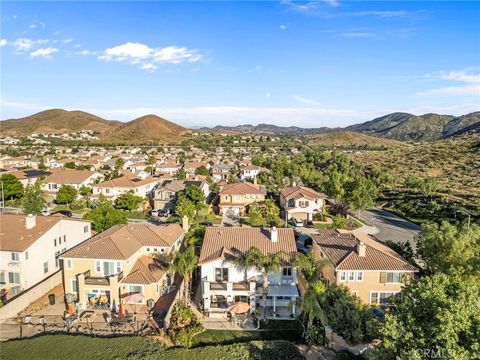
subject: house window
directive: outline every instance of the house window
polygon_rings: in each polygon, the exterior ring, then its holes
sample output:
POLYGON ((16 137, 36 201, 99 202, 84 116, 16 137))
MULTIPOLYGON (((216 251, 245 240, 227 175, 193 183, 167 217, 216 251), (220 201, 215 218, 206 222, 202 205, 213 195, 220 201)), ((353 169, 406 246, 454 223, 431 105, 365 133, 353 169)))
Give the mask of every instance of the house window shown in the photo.
POLYGON ((64 235, 63 238, 64 244, 66 241, 66 235, 64 235))
POLYGON ((12 261, 19 261, 19 253, 13 252, 12 251, 11 256, 12 261))
POLYGON ((283 268, 282 273, 283 277, 291 277, 292 275, 292 268, 288 267, 284 267, 286 268, 283 268))
POLYGON ((354 281, 355 279, 355 274, 352 270, 351 272, 348 272, 348 280, 350 281, 354 281))
POLYGON ((95 261, 95 264, 96 272, 99 273, 101 272, 101 262, 99 261, 95 261))
POLYGON ((309 206, 309 201, 299 201, 299 206, 303 208, 305 208, 309 206))
POLYGON ((228 280, 228 268, 215 268, 215 281, 218 282, 227 282, 228 280))
POLYGON ((241 196, 239 195, 235 195, 235 200, 236 202, 240 202, 241 200, 241 196))
POLYGON ((363 281, 363 273, 364 272, 361 271, 357 272, 356 281, 363 281))
POLYGON ((59 260, 58 256, 60 253, 60 251, 56 251, 55 254, 55 267, 59 267, 59 260))
POLYGON ((71 289, 73 293, 78 293, 78 283, 76 279, 72 279, 71 282, 71 289))
POLYGON ((25 253, 25 259, 28 260, 28 255, 29 255, 27 250, 25 253))
POLYGON ((238 296, 235 296, 234 298, 234 302, 242 302, 249 303, 249 297, 247 296, 242 295, 238 296))
POLYGON ((400 283, 401 281, 401 273, 399 272, 387 272, 386 278, 386 282, 389 283, 400 283))
POLYGON ((5 274, 4 272, 0 272, 0 284, 5 284, 5 274))
POLYGON ((85 234, 86 233, 89 231, 89 225, 85 225, 83 229, 85 234))
POLYGON ((57 240, 55 237, 54 242, 54 246, 57 246, 57 240))
POLYGON ((150 248, 146 248, 146 251, 149 252, 150 252, 150 248))
POLYGON ((48 273, 49 269, 48 266, 48 262, 44 262, 43 267, 43 269, 44 273, 48 273))
POLYGON ((20 284, 20 273, 10 272, 8 273, 9 283, 12 284, 20 284))
POLYGON ((13 286, 15 287, 11 287, 10 291, 11 291, 12 296, 18 295, 21 291, 21 287, 19 286, 13 286))
POLYGON ((119 273, 121 272, 121 262, 116 262, 116 272, 119 273))
POLYGON ((401 300, 401 292, 372 292, 370 296, 370 304, 373 305, 379 304, 382 305, 386 305, 391 303, 397 301, 401 300))
POLYGON ((340 271, 340 275, 339 277, 340 281, 344 282, 345 280, 346 282, 346 272, 344 271, 340 271))
POLYGON ((66 262, 66 268, 70 270, 72 269, 72 261, 71 259, 67 259, 66 262))
POLYGON ((164 247, 163 249, 162 247, 160 250, 161 253, 164 253, 165 251, 164 247))

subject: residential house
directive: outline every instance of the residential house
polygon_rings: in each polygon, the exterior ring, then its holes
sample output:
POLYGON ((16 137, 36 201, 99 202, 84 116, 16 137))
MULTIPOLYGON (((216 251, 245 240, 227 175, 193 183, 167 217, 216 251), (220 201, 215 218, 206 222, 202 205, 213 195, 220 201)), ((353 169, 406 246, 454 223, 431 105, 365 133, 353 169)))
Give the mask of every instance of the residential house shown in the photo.
POLYGON ((6 289, 8 297, 16 295, 40 282, 60 270, 60 264, 58 258, 60 254, 76 246, 91 236, 91 227, 88 221, 75 220, 59 216, 43 216, 3 214, 0 217, 1 238, 0 245, 0 285, 2 289, 6 289))
POLYGON ((174 176, 181 167, 181 165, 174 161, 170 161, 162 164, 157 164, 155 169, 155 173, 168 175, 173 176, 174 176))
POLYGON ((325 195, 307 187, 301 186, 293 186, 291 187, 287 187, 280 190, 280 205, 285 219, 288 220, 292 218, 296 218, 304 220, 312 220, 315 213, 322 213, 325 199, 325 195))
POLYGON ((296 270, 292 262, 296 253, 296 246, 294 232, 291 228, 275 228, 266 229, 247 227, 207 227, 202 245, 199 261, 201 269, 201 285, 204 308, 210 316, 226 316, 228 306, 235 302, 243 301, 249 304, 251 312, 263 305, 262 298, 262 290, 263 278, 261 272, 253 268, 242 269, 235 265, 235 260, 254 246, 264 255, 282 252, 282 269, 278 272, 270 273, 268 277, 268 287, 266 309, 266 316, 289 318, 296 313, 295 305, 290 307, 299 296, 296 270))
POLYGON ((230 175, 235 169, 236 165, 232 163, 218 163, 213 165, 211 169, 213 178, 217 181, 227 180, 230 175))
POLYGON ((196 162, 185 162, 183 166, 183 168, 187 173, 191 174, 195 174, 200 167, 204 167, 208 169, 210 169, 210 164, 207 162, 200 162, 194 161, 196 162))
POLYGON ((256 178, 258 178, 257 177, 261 171, 265 171, 266 170, 258 166, 252 165, 247 165, 240 168, 240 179, 243 180, 252 180, 256 178))
POLYGON ((136 195, 142 197, 150 197, 150 194, 157 184, 158 180, 151 177, 142 178, 128 175, 125 175, 118 178, 107 180, 99 183, 93 186, 93 196, 97 197, 102 194, 111 200, 114 200, 121 195, 127 192, 132 191, 136 195))
POLYGON ((417 269, 389 247, 377 241, 368 235, 358 231, 347 231, 326 229, 311 235, 313 243, 312 250, 317 258, 330 260, 331 265, 323 269, 323 277, 328 283, 346 286, 354 294, 365 304, 376 305, 385 305, 394 300, 400 299, 403 285, 412 279, 417 269))
POLYGON ((219 193, 219 199, 218 206, 220 213, 230 212, 236 215, 238 215, 246 212, 248 206, 254 203, 259 203, 265 201, 266 191, 264 186, 259 185, 246 182, 242 182, 240 183, 228 184, 222 187, 219 193))
POLYGON ((210 191, 209 186, 207 182, 203 180, 165 180, 162 184, 157 187, 152 193, 152 205, 154 209, 169 209, 174 211, 177 198, 179 192, 190 186, 195 186, 201 189, 204 193, 206 200, 209 195, 210 191))
POLYGON ((33 169, 29 170, 19 170, 11 172, 9 173, 15 176, 22 184, 24 187, 35 184, 38 179, 44 177, 48 176, 51 172, 40 170, 33 169))
POLYGON ((78 190, 83 186, 91 187, 94 183, 103 177, 103 175, 97 172, 86 170, 62 169, 53 169, 49 171, 51 173, 45 179, 42 184, 42 189, 48 193, 55 193, 59 190, 62 185, 69 185, 73 187, 78 190))
POLYGON ((184 238, 188 224, 184 222, 184 228, 177 224, 166 224, 162 225, 140 224, 116 225, 105 231, 96 235, 62 255, 65 292, 75 294, 78 307, 85 308, 94 304, 102 294, 106 298, 109 305, 119 304, 126 296, 137 293, 142 295, 142 300, 138 303, 145 304, 150 300, 154 302, 170 290, 173 281, 167 270, 169 261, 165 256, 179 249, 184 238))

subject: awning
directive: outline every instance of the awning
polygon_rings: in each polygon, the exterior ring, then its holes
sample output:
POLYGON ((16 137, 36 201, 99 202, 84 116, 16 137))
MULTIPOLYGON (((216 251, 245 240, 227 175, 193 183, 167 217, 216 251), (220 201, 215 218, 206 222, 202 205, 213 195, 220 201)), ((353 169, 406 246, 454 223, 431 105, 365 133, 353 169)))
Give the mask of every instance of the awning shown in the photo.
MULTIPOLYGON (((268 296, 292 296, 299 297, 299 295, 298 290, 296 286, 286 285, 270 285, 268 288, 268 296)), ((258 295, 262 295, 262 288, 258 287, 256 291, 257 296, 258 295)))

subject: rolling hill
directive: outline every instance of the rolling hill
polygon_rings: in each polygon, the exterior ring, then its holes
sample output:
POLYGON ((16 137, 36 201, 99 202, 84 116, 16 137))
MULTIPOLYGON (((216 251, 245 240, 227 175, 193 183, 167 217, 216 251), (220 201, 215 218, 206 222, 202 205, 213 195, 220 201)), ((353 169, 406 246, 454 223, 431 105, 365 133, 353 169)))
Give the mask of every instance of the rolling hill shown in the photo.
POLYGON ((158 142, 173 143, 181 139, 188 131, 188 129, 169 121, 155 115, 150 114, 122 124, 118 127, 113 129, 102 136, 101 140, 108 142, 137 143, 158 142))
POLYGON ((407 146, 407 144, 394 140, 381 138, 361 133, 349 131, 332 131, 334 132, 320 133, 312 136, 309 144, 319 145, 344 147, 353 146, 357 147, 364 146, 381 147, 381 146, 389 148, 396 147, 402 147, 407 146))
POLYGON ((118 127, 121 123, 117 121, 110 121, 82 111, 69 111, 61 109, 50 109, 22 118, 5 120, 0 123, 0 132, 2 135, 21 136, 27 136, 35 133, 39 134, 60 133, 78 132, 82 130, 91 130, 103 134, 118 127))

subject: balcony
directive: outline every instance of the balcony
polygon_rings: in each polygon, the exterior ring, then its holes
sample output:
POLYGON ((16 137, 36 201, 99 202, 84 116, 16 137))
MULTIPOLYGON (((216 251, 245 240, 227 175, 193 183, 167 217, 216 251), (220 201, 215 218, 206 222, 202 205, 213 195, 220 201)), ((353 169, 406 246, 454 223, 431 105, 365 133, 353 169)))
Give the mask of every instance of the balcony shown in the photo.
POLYGON ((110 278, 117 276, 119 282, 123 277, 123 271, 115 275, 107 276, 102 277, 102 276, 98 277, 90 276, 90 271, 88 271, 84 273, 85 277, 85 285, 110 286, 110 278))
POLYGON ((249 283, 245 282, 242 282, 238 283, 234 283, 233 286, 233 290, 241 290, 245 291, 246 289, 247 291, 251 288, 250 287, 249 283))
POLYGON ((210 282, 210 290, 227 290, 227 283, 216 283, 212 282, 211 284, 210 282))

